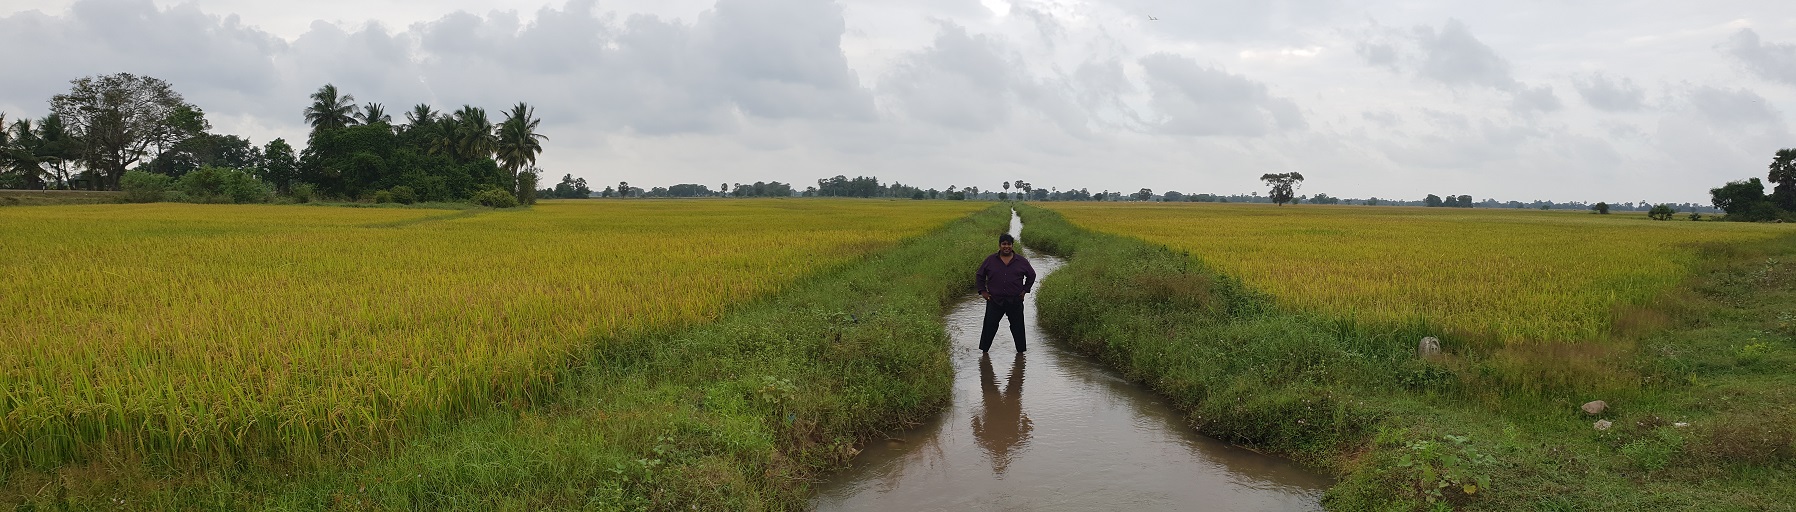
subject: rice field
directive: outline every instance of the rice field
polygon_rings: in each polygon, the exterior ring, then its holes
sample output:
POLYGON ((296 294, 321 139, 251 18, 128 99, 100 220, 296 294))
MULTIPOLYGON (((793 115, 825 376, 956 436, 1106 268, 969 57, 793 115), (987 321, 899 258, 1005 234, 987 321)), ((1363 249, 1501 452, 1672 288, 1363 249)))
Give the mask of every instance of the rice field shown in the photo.
POLYGON ((958 201, 779 200, 551 201, 520 211, 375 209, 293 206, 159 204, 0 208, 0 472, 24 466, 47 468, 97 456, 237 460, 256 456, 303 460, 337 448, 377 446, 392 436, 506 402, 528 402, 555 383, 575 354, 601 349, 605 339, 714 319, 735 303, 776 292, 803 276, 880 250, 989 205, 958 201))
POLYGON ((1617 306, 1645 304, 1683 279, 1696 257, 1697 244, 1737 242, 1796 233, 1793 226, 1718 222, 1651 221, 1642 214, 1595 215, 1588 212, 1431 208, 1193 203, 1038 203, 1089 229, 1131 236, 1188 252, 1211 265, 1273 295, 1282 305, 1372 323, 1426 323, 1431 326, 1493 336, 1504 342, 1576 342, 1607 338, 1617 306))

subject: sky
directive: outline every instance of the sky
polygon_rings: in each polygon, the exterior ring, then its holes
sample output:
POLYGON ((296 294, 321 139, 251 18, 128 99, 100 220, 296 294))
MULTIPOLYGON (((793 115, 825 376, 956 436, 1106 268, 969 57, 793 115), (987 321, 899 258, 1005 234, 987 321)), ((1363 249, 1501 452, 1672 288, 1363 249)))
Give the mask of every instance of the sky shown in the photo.
POLYGON ((936 188, 976 186, 990 191, 1019 178, 1039 188, 1232 194, 1266 190, 1257 178, 1263 173, 1300 172, 1307 178, 1298 193, 1415 200, 1432 193, 1527 201, 1708 202, 1708 190, 1729 181, 1763 176, 1775 150, 1796 146, 1796 1, 1557 1, 1113 0, 650 0, 492 1, 8 0, 0 5, 0 41, 8 63, 0 73, 0 110, 13 119, 47 114, 48 100, 79 77, 128 72, 161 78, 206 112, 216 132, 304 145, 307 96, 325 83, 398 114, 421 102, 446 111, 473 104, 495 116, 520 100, 536 107, 548 140, 538 162, 549 185, 568 174, 601 186, 778 181, 804 186, 837 174, 936 188))

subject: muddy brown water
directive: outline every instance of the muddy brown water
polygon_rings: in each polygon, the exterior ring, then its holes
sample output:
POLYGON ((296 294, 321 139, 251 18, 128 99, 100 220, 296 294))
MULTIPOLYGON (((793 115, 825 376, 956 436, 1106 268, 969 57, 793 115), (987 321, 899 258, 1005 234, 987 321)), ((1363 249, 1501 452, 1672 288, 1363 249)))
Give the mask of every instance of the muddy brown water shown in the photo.
MULTIPOLYGON (((870 442, 850 467, 821 482, 812 506, 818 511, 1021 510, 1041 511, 1128 510, 1320 510, 1319 499, 1332 480, 1287 460, 1261 454, 1201 436, 1159 396, 1090 358, 1061 348, 1037 328, 1034 295, 1026 299, 1027 353, 1017 354, 1007 326, 1001 325, 990 354, 982 357, 977 347, 985 303, 974 296, 959 304, 944 318, 952 343, 955 380, 952 405, 935 419, 887 440, 870 442)), ((1060 259, 1023 249, 1042 280, 1062 264, 1060 259)), ((1021 220, 1013 215, 1010 233, 1020 236, 1021 220)))

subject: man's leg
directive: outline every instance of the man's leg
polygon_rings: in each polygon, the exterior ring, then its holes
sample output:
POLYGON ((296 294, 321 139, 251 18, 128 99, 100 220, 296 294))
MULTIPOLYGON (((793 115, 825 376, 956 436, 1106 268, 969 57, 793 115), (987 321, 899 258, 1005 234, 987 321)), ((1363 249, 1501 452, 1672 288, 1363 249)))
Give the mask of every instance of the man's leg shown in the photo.
POLYGON ((1024 304, 1022 299, 1016 299, 1006 304, 1004 314, 1008 318, 1010 330, 1013 335, 1017 351, 1020 353, 1026 351, 1025 327, 1023 322, 1024 304))
POLYGON ((986 301, 986 305, 979 347, 982 352, 989 350, 996 334, 999 321, 1004 315, 1005 309, 1000 306, 994 299, 986 301))

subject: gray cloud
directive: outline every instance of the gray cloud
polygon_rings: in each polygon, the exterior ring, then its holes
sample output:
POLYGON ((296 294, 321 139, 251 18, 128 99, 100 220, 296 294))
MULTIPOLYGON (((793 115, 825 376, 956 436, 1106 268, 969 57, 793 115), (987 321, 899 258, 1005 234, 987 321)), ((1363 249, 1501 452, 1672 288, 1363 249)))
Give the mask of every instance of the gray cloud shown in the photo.
POLYGON ((1219 69, 1203 66, 1191 58, 1165 53, 1158 53, 1141 58, 1140 63, 1147 76, 1155 107, 1161 117, 1156 128, 1163 133, 1194 136, 1260 136, 1279 131, 1303 128, 1307 126, 1295 103, 1287 99, 1272 96, 1265 85, 1219 69))
POLYGON ((1456 19, 1449 19, 1439 30, 1426 26, 1419 26, 1414 29, 1417 41, 1423 54, 1418 72, 1420 76, 1452 86, 1478 86, 1510 91, 1516 86, 1508 61, 1499 56, 1494 49, 1475 38, 1464 24, 1456 19))
POLYGON ((223 17, 205 14, 189 4, 161 10, 147 0, 92 0, 75 3, 66 16, 49 16, 36 12, 26 12, 0 19, 0 47, 7 48, 9 72, 0 74, 0 101, 11 100, 45 110, 50 96, 67 90, 68 81, 82 76, 127 72, 151 76, 171 82, 188 100, 209 109, 250 108, 281 83, 271 56, 286 46, 282 41, 245 25, 235 16, 223 17))
POLYGON ((1375 67, 1386 67, 1396 71, 1398 65, 1398 54, 1396 48, 1389 44, 1381 43, 1361 42, 1355 49, 1357 53, 1366 59, 1367 63, 1375 67))
POLYGON ((1768 103, 1764 97, 1752 91, 1742 88, 1728 89, 1710 86, 1698 86, 1689 91, 1687 99, 1691 108, 1702 117, 1714 124, 1720 126, 1751 125, 1782 125, 1782 118, 1768 103))
POLYGON ((1013 114, 1014 85, 1021 80, 1019 67, 1006 52, 1002 43, 989 36, 969 34, 964 27, 945 22, 931 46, 908 56, 880 83, 879 90, 896 108, 912 118, 940 126, 979 131, 990 130, 1008 122, 1013 114))
POLYGON ((1596 109, 1611 112, 1637 111, 1645 107, 1645 92, 1626 77, 1613 80, 1600 72, 1574 80, 1575 87, 1587 104, 1596 109))
POLYGON ((1370 65, 1400 72, 1406 67, 1412 67, 1418 77, 1454 88, 1484 88, 1509 93, 1511 110, 1519 113, 1548 112, 1559 110, 1563 105, 1550 86, 1524 84, 1515 78, 1511 64, 1494 49, 1474 36, 1466 25, 1457 19, 1449 18, 1440 28, 1424 25, 1415 26, 1406 32, 1374 26, 1369 35, 1357 45, 1356 51, 1370 65), (1407 51, 1413 51, 1416 55, 1403 55, 1407 51))
POLYGON ((1761 78, 1790 85, 1796 85, 1796 44, 1780 43, 1764 43, 1756 32, 1750 29, 1741 29, 1720 46, 1722 50, 1738 59, 1750 71, 1761 78))

